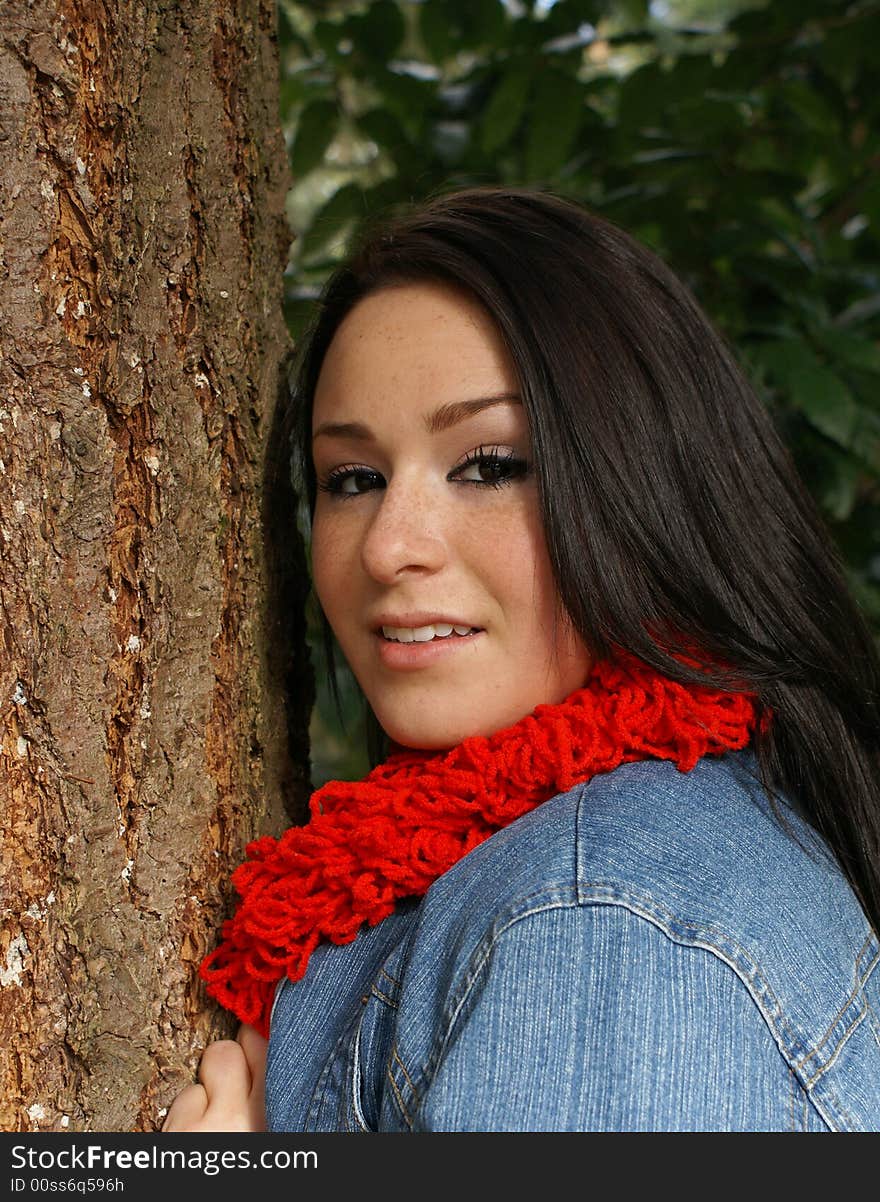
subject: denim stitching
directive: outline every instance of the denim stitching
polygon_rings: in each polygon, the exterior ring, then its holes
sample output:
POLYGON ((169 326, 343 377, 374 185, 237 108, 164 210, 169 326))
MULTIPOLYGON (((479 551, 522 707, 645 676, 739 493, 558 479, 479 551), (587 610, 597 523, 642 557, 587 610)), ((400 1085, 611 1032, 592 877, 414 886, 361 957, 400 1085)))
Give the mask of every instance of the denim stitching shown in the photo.
MULTIPOLYGON (((399 1088, 392 1071, 392 1062, 396 1060, 402 1069, 403 1066, 397 1053, 396 1043, 392 1048, 388 1066, 386 1070, 386 1076, 392 1088, 401 1114, 408 1127, 412 1130, 413 1120, 408 1111, 399 1088)), ((407 1080, 409 1079, 404 1070, 404 1074, 407 1080)), ((415 1094, 417 1103, 419 1096, 415 1094)))
POLYGON ((324 1103, 324 1098, 328 1088, 330 1076, 333 1068, 341 1057, 345 1042, 350 1036, 352 1027, 348 1026, 342 1031, 329 1055, 316 1083, 311 1102, 308 1117, 310 1129, 314 1129, 318 1119, 318 1115, 324 1103))
MULTIPOLYGON (((867 1001, 864 995, 864 987, 869 976, 880 959, 880 950, 877 950, 871 962, 857 979, 848 997, 832 1020, 825 1034, 812 1051, 806 1055, 798 1066, 806 1076, 810 1076, 809 1084, 812 1085, 833 1064, 845 1042, 865 1017, 867 1010, 867 1001), (845 1021, 846 1012, 858 1001, 859 1010, 838 1040, 836 1045, 824 1065, 820 1066, 811 1076, 807 1066, 811 1060, 818 1058, 823 1047, 831 1039, 838 1024, 845 1021)), ((859 973, 859 964, 873 943, 873 936, 868 936, 856 959, 855 968, 859 973)))
MULTIPOLYGON (((542 896, 543 901, 521 910, 494 928, 478 957, 472 958, 462 979, 458 997, 453 996, 443 1036, 434 1046, 421 1075, 428 1081, 444 1054, 460 1014, 500 937, 515 924, 525 918, 554 909, 571 909, 578 905, 617 905, 651 923, 673 942, 680 946, 695 947, 714 955, 731 969, 744 984, 775 1040, 783 1049, 789 1063, 811 1056, 802 1038, 785 1016, 781 1003, 746 950, 726 932, 707 924, 682 923, 651 899, 654 912, 645 905, 646 898, 637 900, 612 886, 590 881, 576 904, 546 901, 546 891, 534 898, 521 899, 524 906, 542 896)), ((829 1062, 804 1086, 808 1089, 829 1066, 829 1062)))
POLYGON ((802 1062, 798 1062, 795 1066, 799 1071, 803 1071, 806 1087, 810 1088, 833 1066, 850 1036, 862 1022, 866 1015, 866 1009, 862 998, 862 1004, 834 1046, 826 1061, 822 1064, 810 1075, 805 1067, 818 1052, 811 1053, 804 1058, 802 1062))
MULTIPOLYGON (((653 901, 622 892, 613 887, 594 882, 587 886, 593 896, 585 896, 580 905, 613 905, 625 909, 655 926, 676 945, 695 947, 714 955, 734 971, 752 995, 772 1031, 774 1023, 789 1028, 780 1003, 747 952, 725 932, 706 924, 679 923, 673 914, 653 901), (731 959, 733 953, 742 964, 731 959)), ((480 964, 481 969, 498 938, 516 921, 554 907, 544 905, 525 912, 495 931, 490 945, 480 964)), ((793 1044, 799 1042, 793 1030, 789 1037, 793 1044)))
POLYGON ((789 1095, 789 1131, 793 1131, 797 1130, 795 1115, 796 1077, 789 1065, 788 1073, 790 1090, 789 1095))
POLYGON ((395 1010, 399 1008, 398 1002, 389 997, 380 990, 376 984, 373 984, 371 988, 371 993, 379 999, 395 1010))
MULTIPOLYGON (((796 1069, 816 1053, 816 1049, 805 1044, 804 1037, 794 1029, 785 1015, 781 1004, 747 950, 726 932, 708 924, 678 923, 675 916, 651 899, 648 905, 639 905, 640 900, 615 888, 595 883, 592 888, 602 890, 611 895, 604 899, 595 896, 596 903, 621 905, 657 925, 672 941, 682 945, 700 947, 714 954, 729 966, 745 984, 779 1044, 796 1069), (701 932, 715 939, 714 943, 700 937, 701 932)), ((804 1084, 809 1089, 834 1061, 843 1043, 863 1016, 859 1015, 852 1027, 845 1032, 830 1059, 804 1084)))
POLYGON ((392 1058, 396 1061, 399 1066, 403 1076, 412 1094, 416 1104, 417 1109, 420 1101, 418 1091, 407 1070, 399 1054, 396 1042, 392 1049, 392 1058))
POLYGON ((387 978, 396 989, 400 989, 401 982, 389 973, 383 965, 379 970, 381 975, 387 978))
POLYGON ((842 1104, 830 1078, 825 1078, 820 1084, 820 1091, 810 1090, 809 1097, 817 1111, 833 1132, 844 1131, 854 1132, 864 1130, 860 1123, 855 1119, 850 1111, 842 1104), (828 1096, 828 1101, 834 1117, 824 1112, 826 1108, 821 1094, 823 1090, 828 1096), (816 1097, 818 1091, 820 1096, 816 1097))
POLYGON ((878 1023, 878 1018, 869 999, 866 996, 865 1001, 866 1010, 869 1021, 869 1025, 873 1039, 880 1049, 880 1023, 878 1023))
POLYGON ((341 1036, 333 1051, 328 1058, 316 1083, 308 1115, 309 1130, 315 1130, 318 1118, 327 1088, 329 1076, 336 1059, 341 1041, 341 1036))

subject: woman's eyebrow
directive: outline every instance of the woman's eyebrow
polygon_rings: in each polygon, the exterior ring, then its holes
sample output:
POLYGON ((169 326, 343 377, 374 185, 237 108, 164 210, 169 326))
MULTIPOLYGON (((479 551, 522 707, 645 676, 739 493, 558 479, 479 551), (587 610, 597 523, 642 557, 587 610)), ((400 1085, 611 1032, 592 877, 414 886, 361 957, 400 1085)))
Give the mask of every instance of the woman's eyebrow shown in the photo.
POLYGON ((372 432, 366 425, 356 422, 325 422, 315 429, 312 436, 313 442, 321 436, 343 438, 350 440, 369 442, 375 440, 372 432))
MULTIPOLYGON (((457 402, 450 402, 439 407, 425 418, 425 425, 428 432, 433 434, 444 431, 489 407, 500 404, 521 404, 521 398, 515 393, 504 393, 457 402)), ((322 436, 344 438, 351 440, 367 442, 375 441, 375 436, 368 426, 359 422, 324 422, 313 431, 313 441, 322 436)))
POLYGON ((448 403, 441 406, 426 418, 425 424, 429 433, 439 433, 453 426, 487 408, 499 404, 521 404, 521 399, 517 394, 503 393, 465 401, 448 403))

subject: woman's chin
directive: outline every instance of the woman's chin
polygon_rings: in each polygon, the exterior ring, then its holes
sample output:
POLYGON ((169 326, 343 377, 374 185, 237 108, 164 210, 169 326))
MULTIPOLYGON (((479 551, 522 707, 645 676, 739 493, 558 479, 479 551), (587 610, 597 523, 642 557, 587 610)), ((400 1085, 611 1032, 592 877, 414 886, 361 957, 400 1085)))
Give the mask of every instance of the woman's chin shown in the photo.
POLYGON ((470 735, 483 732, 452 723, 445 725, 431 724, 397 723, 389 722, 380 724, 393 745, 410 750, 431 751, 444 751, 455 747, 470 735))
POLYGON ((449 750, 461 742, 464 737, 447 739, 440 736, 422 735, 416 732, 405 732, 397 735, 385 730, 392 746, 398 748, 406 750, 439 752, 449 750))
POLYGON ((446 723, 383 722, 379 722, 392 744, 405 749, 440 752, 452 749, 469 737, 478 736, 488 736, 516 721, 504 715, 499 715, 495 724, 477 721, 463 722, 460 714, 457 721, 453 719, 446 723))

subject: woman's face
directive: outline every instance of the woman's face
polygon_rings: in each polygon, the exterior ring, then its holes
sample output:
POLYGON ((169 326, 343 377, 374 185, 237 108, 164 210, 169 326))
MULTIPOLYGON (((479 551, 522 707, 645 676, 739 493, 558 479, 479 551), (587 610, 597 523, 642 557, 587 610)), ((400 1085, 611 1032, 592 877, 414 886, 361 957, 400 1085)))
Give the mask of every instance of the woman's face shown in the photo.
POLYGON ((557 703, 585 682, 591 660, 558 603, 541 524, 527 425, 512 361, 490 316, 467 292, 432 283, 390 286, 360 301, 340 326, 325 357, 316 390, 313 421, 313 454, 318 483, 312 549, 315 590, 348 662, 386 734, 400 745, 427 749, 449 748, 472 734, 488 735, 519 720, 541 703, 557 703))

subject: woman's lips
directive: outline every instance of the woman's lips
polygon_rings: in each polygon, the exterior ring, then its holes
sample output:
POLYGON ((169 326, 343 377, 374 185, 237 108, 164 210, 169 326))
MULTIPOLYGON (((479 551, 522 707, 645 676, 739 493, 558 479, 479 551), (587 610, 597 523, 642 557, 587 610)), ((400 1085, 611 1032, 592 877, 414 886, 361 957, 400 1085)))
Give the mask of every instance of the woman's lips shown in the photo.
POLYGON ((380 661, 387 667, 398 670, 415 670, 432 665, 449 656, 473 651, 475 645, 485 634, 485 630, 476 630, 469 634, 434 638, 430 641, 404 643, 387 639, 378 631, 377 638, 380 661))

